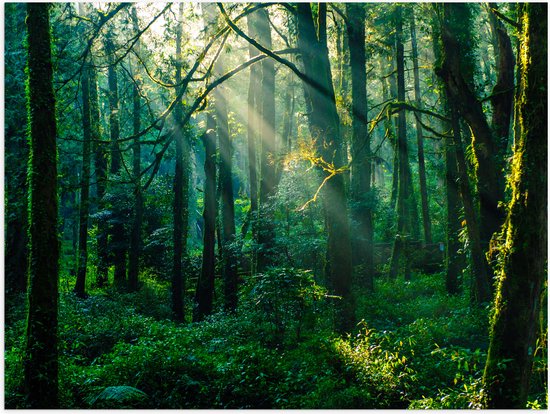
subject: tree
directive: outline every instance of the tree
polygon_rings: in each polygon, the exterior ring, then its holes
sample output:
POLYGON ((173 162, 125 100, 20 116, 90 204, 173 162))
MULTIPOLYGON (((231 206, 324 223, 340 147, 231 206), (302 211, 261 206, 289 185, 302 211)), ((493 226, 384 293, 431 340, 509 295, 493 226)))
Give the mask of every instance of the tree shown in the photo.
POLYGON ((542 85, 547 85, 547 4, 527 3, 520 6, 521 41, 520 46, 520 82, 516 103, 518 107, 516 123, 520 124, 515 137, 512 171, 509 180, 512 193, 500 248, 500 268, 498 272, 498 283, 491 323, 490 336, 491 340, 483 378, 487 408, 525 408, 528 394, 541 300, 541 295, 546 278, 547 258, 547 175, 543 172, 547 171, 547 89, 542 85))
MULTIPOLYGON (((276 170, 277 162, 276 158, 279 150, 278 140, 275 123, 275 63, 273 59, 264 59, 261 63, 261 89, 259 102, 261 102, 261 116, 259 132, 261 148, 260 153, 260 167, 259 210, 257 229, 257 241, 259 245, 257 255, 257 268, 260 272, 273 265, 275 253, 274 249, 275 231, 273 222, 274 214, 271 199, 274 195, 276 190, 277 171, 276 170)), ((268 49, 272 49, 271 29, 267 10, 262 9, 257 11, 256 27, 259 42, 268 49)))
MULTIPOLYGON (((138 135, 141 129, 141 109, 140 82, 134 70, 132 93, 133 113, 133 133, 136 137, 133 144, 133 154, 132 171, 134 186, 135 200, 128 258, 128 291, 135 291, 138 289, 139 265, 142 241, 141 238, 141 232, 143 217, 144 202, 141 181, 141 147, 140 138, 138 135)), ((134 30, 137 34, 140 31, 136 8, 134 6, 131 11, 131 16, 134 30)), ((140 48, 139 39, 134 46, 135 50, 139 53, 140 48)), ((135 64, 137 67, 137 60, 135 64)))
POLYGON ((498 202, 502 200, 502 193, 499 189, 499 177, 502 173, 499 169, 503 162, 499 158, 502 154, 497 149, 495 137, 484 113, 481 102, 476 96, 474 82, 474 73, 475 63, 472 57, 473 42, 471 32, 472 17, 471 6, 467 4, 449 4, 444 4, 444 26, 442 30, 442 41, 445 52, 447 67, 443 77, 448 93, 448 97, 456 105, 460 115, 468 124, 472 132, 472 142, 476 160, 475 167, 477 190, 479 196, 480 216, 480 235, 483 246, 487 246, 494 232, 497 231, 503 220, 503 215, 498 206, 498 202))
POLYGON ((308 110, 308 121, 310 133, 315 140, 320 155, 329 168, 324 173, 323 204, 325 211, 325 220, 327 232, 327 264, 325 272, 328 283, 335 295, 342 297, 336 306, 337 310, 335 322, 337 330, 341 332, 349 331, 354 325, 354 307, 351 295, 351 279, 352 271, 350 230, 342 167, 343 167, 343 151, 339 128, 340 122, 336 107, 326 40, 326 3, 319 3, 318 35, 315 29, 311 7, 309 3, 297 3, 298 48, 301 54, 305 75, 311 82, 304 82, 304 92, 308 110))
POLYGON ((51 56, 51 43, 48 5, 44 3, 28 3, 27 8, 28 82, 27 87, 30 142, 29 177, 29 238, 30 244, 28 310, 24 374, 27 403, 30 408, 58 408, 58 339, 57 334, 59 241, 57 237, 57 178, 55 98, 52 85, 53 75, 51 56))
POLYGON ((493 88, 491 98, 491 102, 493 109, 492 120, 491 125, 495 135, 495 145, 497 152, 496 160, 499 173, 497 177, 498 183, 498 199, 504 201, 504 186, 505 176, 503 172, 506 167, 506 154, 509 138, 509 132, 513 106, 514 96, 514 75, 515 59, 510 38, 503 23, 499 20, 495 14, 498 10, 496 3, 489 3, 489 21, 493 35, 496 40, 497 81, 493 88))
MULTIPOLYGON (((414 114, 417 118, 416 127, 417 143, 418 165, 419 184, 421 199, 422 223, 423 223, 424 241, 427 244, 432 243, 432 237, 431 224, 429 210, 428 195, 426 179, 426 172, 424 152, 424 143, 423 132, 421 124, 421 113, 414 114)), ((418 58, 418 50, 414 9, 410 9, 411 17, 410 23, 412 55, 414 79, 414 93, 416 107, 422 109, 420 86, 420 80, 418 58)))
MULTIPOLYGON (((87 65, 83 68, 82 85, 82 112, 83 134, 82 159, 82 174, 80 187, 81 191, 80 199, 79 222, 78 255, 77 280, 74 290, 77 296, 82 298, 86 296, 87 251, 88 229, 89 203, 90 163, 91 154, 90 153, 91 130, 90 109, 90 92, 89 71, 87 65)), ((78 8, 82 9, 81 4, 78 8)))
MULTIPOLYGON (((243 239, 248 231, 248 227, 252 221, 252 234, 253 240, 257 240, 257 230, 258 192, 258 178, 257 147, 260 124, 260 106, 261 102, 260 87, 261 74, 259 65, 253 65, 250 69, 247 100, 247 145, 250 209, 244 222, 241 231, 243 239)), ((248 31, 250 36, 253 38, 257 37, 257 25, 258 13, 252 13, 247 16, 248 31)), ((259 51, 251 44, 249 44, 249 58, 253 58, 259 55, 259 51)), ((254 253, 251 262, 252 273, 255 271, 255 255, 254 253)))
POLYGON ((99 213, 97 217, 97 257, 96 282, 99 288, 106 285, 108 281, 108 224, 103 213, 106 209, 106 202, 105 197, 107 181, 107 173, 108 153, 103 142, 101 142, 102 134, 100 120, 100 112, 97 79, 97 73, 92 64, 89 68, 90 122, 92 140, 92 144, 94 155, 94 166, 96 187, 97 207, 99 213))
POLYGON ((357 223, 357 229, 353 233, 352 246, 354 257, 354 264, 364 265, 364 284, 370 290, 374 290, 373 239, 373 195, 371 191, 371 161, 370 136, 367 130, 367 97, 366 74, 365 33, 365 6, 361 4, 350 3, 346 5, 347 17, 347 27, 350 58, 352 93, 352 152, 353 156, 351 168, 351 184, 352 216, 357 223))
MULTIPOLYGON (((112 178, 120 174, 122 170, 122 155, 119 144, 120 134, 118 79, 117 71, 115 66, 113 36, 113 32, 108 32, 105 41, 105 50, 109 57, 108 75, 109 119, 111 146, 110 150, 111 154, 111 163, 109 173, 112 178)), ((119 290, 126 286, 126 240, 122 213, 120 205, 113 205, 110 246, 114 268, 114 284, 119 290)))
MULTIPOLYGON (((398 115, 398 129, 396 150, 399 158, 398 166, 399 170, 398 179, 397 210, 397 233, 393 245, 389 277, 394 280, 397 276, 401 255, 404 254, 405 258, 405 279, 410 279, 410 260, 409 255, 410 249, 409 244, 410 238, 416 234, 413 224, 416 220, 416 204, 413 196, 412 181, 409 161, 406 128, 406 114, 404 110, 401 110, 398 115)), ((395 19, 396 26, 397 77, 398 75, 397 86, 398 90, 397 95, 398 102, 405 102, 404 54, 402 20, 402 7, 397 5, 395 19)))
MULTIPOLYGON (((457 6, 444 3, 441 27, 441 37, 443 49, 443 59, 441 67, 437 69, 437 73, 442 79, 445 85, 446 100, 449 104, 452 116, 453 141, 457 162, 457 169, 459 176, 459 182, 471 252, 473 282, 471 300, 478 304, 489 302, 491 298, 490 271, 484 255, 482 233, 480 223, 485 219, 483 214, 478 218, 473 199, 470 189, 467 168, 460 131, 460 125, 459 114, 471 110, 463 108, 464 102, 461 102, 458 93, 472 97, 471 92, 465 92, 462 88, 469 88, 462 73, 473 75, 471 73, 472 67, 463 68, 456 49, 459 45, 455 32, 462 23, 462 17, 469 17, 468 5, 459 5, 460 7, 454 14, 451 6, 457 6)), ((480 208, 482 203, 480 193, 480 208)), ((463 43, 467 41, 461 38, 463 43)))
MULTIPOLYGON (((182 265, 182 260, 185 253, 186 247, 188 220, 188 195, 189 177, 188 170, 189 158, 188 154, 189 148, 185 143, 186 139, 184 130, 183 119, 183 104, 180 99, 177 103, 174 110, 175 126, 176 130, 175 132, 176 156, 174 182, 174 194, 173 217, 174 221, 173 240, 174 249, 173 262, 172 285, 172 311, 176 320, 182 322, 184 319, 184 311, 183 294, 185 287, 182 265)), ((182 37, 183 13, 183 3, 179 3, 179 22, 176 34, 176 73, 175 80, 177 85, 181 84, 182 78, 182 65, 183 61, 181 49, 182 37)), ((179 89, 176 93, 182 92, 179 89)))

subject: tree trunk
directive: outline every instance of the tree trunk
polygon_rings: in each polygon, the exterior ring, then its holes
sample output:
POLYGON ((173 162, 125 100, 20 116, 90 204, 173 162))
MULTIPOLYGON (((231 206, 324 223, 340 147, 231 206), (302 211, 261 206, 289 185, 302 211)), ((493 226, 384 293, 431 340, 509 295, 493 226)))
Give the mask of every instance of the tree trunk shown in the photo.
POLYGON ((504 198, 498 186, 500 172, 498 166, 503 164, 499 158, 494 136, 485 116, 481 103, 476 97, 472 87, 473 79, 468 79, 468 75, 464 75, 464 65, 473 63, 473 61, 465 61, 464 55, 469 55, 468 49, 471 45, 459 40, 464 38, 464 24, 468 28, 469 5, 445 3, 444 8, 445 25, 442 31, 442 41, 445 52, 446 68, 442 75, 448 91, 448 96, 470 127, 473 134, 472 141, 476 162, 476 174, 480 208, 480 235, 483 246, 487 247, 492 236, 502 223, 504 218, 502 211, 498 207, 498 202, 504 198))
MULTIPOLYGON (((274 195, 276 190, 276 173, 277 157, 279 149, 278 140, 275 128, 275 63, 273 59, 264 59, 261 63, 261 102, 260 141, 261 145, 260 162, 259 216, 257 238, 259 247, 257 254, 257 268, 260 272, 275 264, 274 259, 275 253, 274 248, 275 236, 273 203, 271 199, 274 195)), ((271 31, 267 9, 261 9, 256 12, 258 15, 257 20, 258 42, 268 49, 272 49, 271 31)))
MULTIPOLYGON (((409 249, 409 240, 413 234, 413 230, 412 221, 416 219, 414 212, 416 208, 413 197, 411 173, 408 157, 408 150, 406 128, 406 114, 403 110, 398 113, 398 126, 397 143, 396 147, 399 159, 398 191, 397 200, 397 233, 393 245, 389 277, 394 280, 398 274, 401 257, 404 253, 405 267, 405 278, 410 279, 409 249)), ((396 41, 397 63, 397 98, 399 102, 405 102, 404 53, 402 23, 402 9, 399 5, 396 9, 396 41)))
POLYGON ((450 138, 445 138, 444 145, 445 161, 446 201, 447 206, 446 223, 446 253, 445 257, 446 279, 446 291, 451 294, 456 294, 460 292, 460 276, 462 269, 462 261, 459 252, 461 245, 459 240, 460 224, 459 218, 461 206, 458 185, 457 161, 455 145, 450 138))
MULTIPOLYGON (((326 162, 332 163, 336 169, 343 166, 342 145, 339 128, 340 122, 336 107, 327 48, 322 40, 325 36, 323 33, 317 38, 310 5, 306 3, 297 3, 298 43, 306 76, 314 81, 316 86, 304 82, 305 99, 311 105, 308 119, 310 132, 316 142, 319 153, 326 162)), ((325 214, 325 221, 328 235, 327 246, 327 268, 325 269, 329 287, 336 295, 341 297, 336 306, 335 328, 341 332, 350 331, 354 325, 354 307, 351 292, 351 281, 352 269, 350 232, 347 203, 342 173, 337 173, 326 182, 323 191, 323 203, 325 214)), ((327 3, 319 3, 319 16, 327 16, 322 12, 327 3)), ((321 21, 319 27, 327 27, 321 21)))
MULTIPOLYGON (((424 241, 427 245, 432 243, 431 225, 429 209, 424 153, 424 143, 422 127, 420 123, 421 117, 420 113, 415 114, 418 120, 416 123, 417 145, 419 181, 421 200, 422 219, 424 236, 424 241)), ((422 108, 418 59, 418 54, 415 19, 414 14, 414 9, 412 9, 410 26, 411 32, 412 55, 414 80, 415 103, 418 108, 422 108)))
MULTIPOLYGON (((133 159, 132 172, 135 189, 135 195, 134 214, 131 231, 128 264, 128 290, 132 292, 138 290, 139 272, 139 264, 141 249, 141 230, 143 218, 143 210, 144 206, 140 175, 141 173, 141 151, 140 136, 134 139, 133 148, 133 159)), ((135 70, 132 89, 133 111, 133 134, 136 135, 140 132, 141 126, 141 101, 139 88, 140 84, 139 79, 135 77, 135 70)), ((131 13, 135 33, 139 33, 139 25, 136 8, 133 7, 131 13)), ((139 39, 134 46, 135 50, 139 53, 140 47, 139 39)), ((136 61, 136 69, 138 62, 136 61)))
MULTIPOLYGON (((189 176, 185 172, 184 162, 189 162, 188 155, 183 153, 187 150, 185 143, 186 138, 185 135, 183 121, 183 104, 180 100, 176 105, 174 111, 175 125, 176 131, 175 136, 176 156, 174 182, 174 194, 173 217, 174 224, 173 235, 173 243, 174 247, 173 258, 172 287, 172 310, 175 321, 184 322, 184 311, 183 294, 185 285, 182 264, 184 253, 184 246, 187 236, 188 216, 187 197, 184 198, 184 187, 188 187, 189 176)), ((179 3, 179 20, 176 36, 176 74, 175 79, 177 84, 181 83, 182 52, 181 51, 183 16, 183 3, 179 3)), ((179 87, 177 93, 181 92, 179 87)))
MULTIPOLYGON (((76 283, 74 289, 76 295, 81 298, 86 297, 87 250, 89 202, 90 164, 90 151, 91 131, 90 108, 90 97, 89 72, 88 67, 85 63, 83 70, 81 87, 82 89, 82 118, 83 136, 82 159, 81 191, 80 198, 79 221, 78 256, 78 262, 76 283)), ((83 6, 79 3, 79 12, 83 14, 83 6)))
MULTIPOLYGON (((247 104, 248 113, 247 128, 247 145, 250 200, 250 209, 241 230, 242 237, 244 238, 251 222, 252 239, 257 241, 257 222, 258 200, 257 150, 256 150, 260 125, 260 108, 261 96, 259 93, 261 73, 259 65, 252 65, 250 69, 250 73, 247 104)), ((253 13, 247 16, 248 30, 250 37, 257 38, 257 13, 253 13)), ((251 44, 249 44, 249 57, 252 58, 258 55, 259 51, 251 44)), ((251 272, 255 273, 256 263, 256 252, 254 251, 252 255, 251 272)))
POLYGON ((207 112, 207 118, 206 131, 203 136, 203 143, 205 147, 205 158, 204 169, 205 173, 204 204, 203 216, 204 222, 202 263, 201 272, 196 291, 195 300, 197 304, 193 317, 193 321, 199 321, 212 312, 212 308, 214 285, 215 265, 216 209, 216 122, 211 112, 207 112))
POLYGON ((526 3, 521 5, 520 88, 516 102, 518 107, 519 136, 515 136, 514 157, 512 163, 512 173, 509 179, 512 194, 505 226, 503 230, 504 240, 500 247, 501 257, 498 284, 490 335, 491 340, 483 380, 486 393, 486 406, 493 409, 511 408, 526 409, 541 299, 547 270, 547 157, 547 72, 547 3, 526 3))
POLYGON ((29 166, 29 225, 30 255, 27 328, 26 326, 26 347, 24 363, 24 381, 28 408, 57 408, 59 403, 58 398, 58 351, 57 347, 58 311, 58 279, 59 241, 57 235, 57 172, 55 100, 52 83, 53 73, 51 58, 50 24, 47 3, 27 3, 28 85, 28 104, 31 148, 29 166))
POLYGON ((367 100, 366 77, 365 32, 365 5, 354 3, 347 3, 346 8, 348 17, 347 28, 349 43, 352 89, 352 153, 351 182, 352 216, 357 224, 357 228, 353 233, 352 246, 354 257, 354 263, 363 267, 364 284, 371 292, 374 288, 373 239, 373 211, 371 188, 371 159, 370 138, 367 127, 367 100))
MULTIPOLYGON (((497 177, 498 182, 499 200, 504 200, 505 176, 504 171, 506 168, 506 153, 508 145, 511 117, 512 117, 514 94, 514 74, 515 60, 510 38, 503 23, 490 11, 489 18, 492 32, 497 41, 497 65, 498 75, 497 82, 492 91, 492 97, 491 101, 493 108, 492 125, 495 135, 495 145, 497 152, 496 160, 499 164, 497 166, 499 173, 497 177)), ((499 9, 495 3, 489 3, 489 7, 499 9)))
POLYGON ((472 276, 474 280, 472 287, 471 298, 472 302, 480 304, 491 301, 491 289, 489 281, 489 277, 490 271, 485 257, 480 238, 480 229, 472 195, 470 191, 466 162, 463 147, 460 131, 460 125, 458 112, 453 103, 450 103, 453 134, 453 141, 457 163, 457 169, 459 178, 460 192, 464 209, 464 213, 471 252, 472 266, 472 276))
MULTIPOLYGON (((94 165, 96 186, 97 206, 98 213, 106 209, 104 197, 106 192, 107 172, 107 158, 108 154, 103 143, 99 142, 101 140, 100 115, 96 70, 91 66, 89 69, 90 92, 90 116, 92 141, 94 156, 94 165)), ((100 214, 97 220, 97 252, 98 262, 96 272, 96 282, 99 287, 103 287, 108 281, 108 228, 106 220, 100 214)))
MULTIPOLYGON (((231 311, 235 311, 237 304, 237 266, 234 248, 232 244, 235 240, 234 204, 233 193, 232 170, 232 147, 230 139, 230 134, 228 122, 228 115, 225 91, 219 87, 214 92, 214 109, 216 118, 220 157, 219 172, 221 195, 221 229, 222 251, 222 273, 224 284, 224 305, 226 310, 231 311)), ((223 75, 223 64, 218 57, 215 67, 215 72, 219 75, 223 75)))
MULTIPOLYGON (((110 63, 108 69, 109 99, 109 120, 111 144, 111 158, 110 175, 115 176, 121 173, 122 161, 122 156, 118 142, 120 137, 119 105, 118 84, 118 79, 113 57, 114 47, 111 37, 113 34, 109 33, 106 39, 105 47, 108 54, 110 63)), ((114 205, 112 207, 114 223, 111 228, 111 242, 110 248, 112 255, 112 261, 114 265, 114 284, 118 290, 125 287, 126 283, 126 241, 123 220, 124 220, 120 206, 114 205)))

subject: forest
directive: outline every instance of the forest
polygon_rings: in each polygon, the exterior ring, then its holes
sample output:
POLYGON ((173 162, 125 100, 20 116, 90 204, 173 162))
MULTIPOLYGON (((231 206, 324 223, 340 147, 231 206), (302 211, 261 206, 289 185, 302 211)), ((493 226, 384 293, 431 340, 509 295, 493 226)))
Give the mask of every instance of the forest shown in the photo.
POLYGON ((143 3, 76 3, 4 3, 4 271, 4 406, 8 409, 42 408, 299 409, 548 409, 547 334, 547 113, 547 3, 143 3))

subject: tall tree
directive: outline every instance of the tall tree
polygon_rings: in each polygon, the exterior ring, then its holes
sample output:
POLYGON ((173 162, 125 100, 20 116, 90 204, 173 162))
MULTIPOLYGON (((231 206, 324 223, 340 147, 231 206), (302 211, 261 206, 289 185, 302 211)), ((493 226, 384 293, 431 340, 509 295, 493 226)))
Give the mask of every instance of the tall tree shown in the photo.
MULTIPOLYGON (((119 98, 118 89, 118 77, 115 62, 115 50, 112 37, 114 33, 108 31, 105 41, 105 48, 109 58, 108 75, 109 119, 111 146, 111 158, 110 173, 111 177, 115 177, 122 172, 122 155, 119 144, 120 132, 119 98)), ((112 221, 110 247, 114 269, 114 285, 119 289, 125 287, 126 281, 126 241, 121 206, 117 205, 113 205, 112 221)))
POLYGON ((444 20, 442 32, 442 41, 445 52, 447 69, 444 74, 444 79, 449 97, 457 107, 460 114, 468 124, 472 132, 472 142, 476 161, 475 170, 480 209, 480 235, 483 245, 487 246, 493 234, 503 222, 504 217, 497 204, 503 197, 499 184, 499 177, 502 173, 498 167, 503 164, 499 159, 500 155, 493 132, 487 120, 480 101, 476 96, 473 76, 475 65, 472 56, 473 41, 471 34, 471 27, 473 19, 470 5, 465 3, 446 3, 443 8, 444 20))
POLYGON ((195 297, 196 307, 193 316, 193 321, 200 321, 207 315, 211 313, 212 309, 214 286, 215 261, 216 196, 216 122, 210 110, 207 114, 206 130, 203 136, 203 142, 205 149, 205 155, 204 168, 205 176, 203 217, 204 223, 202 260, 201 273, 198 280, 195 297))
MULTIPOLYGON (((421 124, 421 113, 416 113, 417 120, 416 125, 417 145, 419 184, 421 199, 421 204, 422 218, 424 237, 424 242, 428 244, 432 243, 432 237, 430 216, 429 211, 428 194, 426 178, 426 172, 424 152, 424 143, 423 132, 421 124)), ((411 18, 410 23, 412 54, 414 81, 414 93, 416 106, 421 109, 422 105, 420 87, 420 80, 418 58, 418 50, 415 19, 414 8, 410 8, 411 18)))
POLYGON ((103 213, 106 208, 105 195, 106 191, 108 155, 105 145, 101 140, 102 135, 100 119, 100 111, 97 80, 97 73, 93 65, 89 65, 89 74, 90 120, 91 126, 92 144, 94 155, 94 166, 96 187, 97 207, 98 212, 97 216, 97 258, 96 281, 98 287, 103 287, 108 281, 108 224, 103 213))
MULTIPOLYGON (((172 310, 174 317, 177 321, 184 321, 184 310, 183 295, 185 283, 182 262, 186 248, 188 221, 188 213, 189 159, 188 152, 189 148, 185 143, 186 139, 183 122, 183 103, 180 98, 174 110, 175 126, 175 134, 176 156, 174 182, 174 195, 173 216, 174 220, 173 239, 174 250, 173 261, 172 284, 172 310)), ((176 35, 176 84, 180 84, 182 80, 182 68, 183 60, 181 48, 182 44, 183 9, 183 3, 179 3, 178 8, 178 16, 179 20, 176 35)), ((182 91, 180 86, 176 92, 179 95, 182 91)))
MULTIPOLYGON (((406 127, 406 115, 405 111, 401 110, 398 115, 398 129, 396 150, 399 158, 398 166, 399 170, 398 181, 397 208, 397 233, 393 244, 389 275, 392 279, 397 277, 401 256, 404 255, 405 265, 405 278, 410 279, 409 243, 410 239, 415 233, 412 223, 416 221, 416 204, 413 197, 412 181, 409 160, 406 127)), ((405 96, 404 55, 403 35, 402 6, 397 6, 395 12, 396 34, 397 78, 397 98, 399 102, 405 102, 405 96)))
MULTIPOLYGON (((457 155, 456 142, 461 142, 461 137, 446 136, 443 143, 444 147, 445 173, 446 220, 445 229, 446 243, 445 270, 446 273, 445 282, 447 292, 451 294, 455 294, 459 293, 461 286, 460 274, 463 268, 463 257, 459 252, 461 248, 461 244, 459 238, 459 233, 461 228, 460 217, 460 211, 462 207, 460 196, 459 179, 460 179, 457 168, 457 155)), ((432 22, 432 43, 436 66, 440 66, 442 62, 442 49, 440 44, 441 38, 441 29, 438 19, 434 16, 432 22)), ((447 115, 449 119, 453 119, 453 113, 446 98, 446 94, 443 92, 443 104, 447 115)), ((437 78, 441 90, 445 91, 445 87, 441 79, 437 78)), ((447 130, 453 131, 453 123, 447 125, 447 130)), ((469 188, 466 187, 469 193, 469 188)))
POLYGON ((44 3, 27 3, 28 87, 28 113, 30 129, 29 193, 29 236, 30 244, 28 310, 24 374, 27 403, 30 408, 58 408, 58 350, 57 346, 58 310, 58 277, 59 241, 57 235, 57 174, 55 98, 52 85, 53 75, 51 55, 51 43, 48 5, 44 3))
POLYGON ((520 50, 520 81, 516 104, 518 108, 518 133, 515 137, 512 171, 509 180, 512 193, 503 234, 497 292, 493 311, 490 335, 491 340, 483 379, 487 408, 511 408, 522 409, 526 407, 541 300, 541 295, 546 278, 547 260, 547 167, 547 145, 548 129, 547 122, 548 86, 547 69, 547 3, 525 3, 520 6, 521 39, 520 50))
MULTIPOLYGON (((275 235, 273 206, 271 200, 275 193, 277 176, 276 165, 276 158, 279 150, 275 124, 275 63, 273 59, 264 59, 261 63, 261 85, 260 100, 261 104, 260 137, 259 143, 261 144, 260 159, 259 214, 257 228, 257 239, 258 243, 257 264, 258 271, 263 271, 267 267, 274 264, 274 243, 275 235)), ((257 13, 256 27, 258 35, 258 40, 265 48, 272 49, 271 29, 267 9, 259 9, 257 13)))
MULTIPOLYGON (((247 100, 247 152, 250 204, 250 208, 241 230, 243 239, 251 222, 253 240, 256 240, 257 213, 258 209, 258 178, 257 147, 260 124, 260 107, 261 101, 260 86, 261 74, 259 65, 251 65, 250 72, 247 100)), ((252 13, 247 16, 247 22, 249 35, 253 38, 257 38, 257 13, 252 13)), ((249 44, 249 59, 259 55, 259 51, 251 44, 249 44)), ((255 272, 255 253, 253 253, 251 263, 252 272, 255 272)))
POLYGON ((357 224, 357 229, 353 232, 352 245, 354 257, 354 264, 363 265, 365 270, 363 275, 365 285, 369 290, 374 290, 373 237, 373 212, 371 186, 371 160, 370 137, 367 130, 367 96, 366 73, 365 34, 365 4, 349 3, 346 5, 347 19, 347 28, 350 58, 352 93, 352 150, 351 183, 352 215, 357 224))
MULTIPOLYGON (((445 84, 446 99, 450 107, 452 116, 453 142, 457 159, 457 165, 461 197, 464 207, 464 212, 470 245, 472 264, 472 272, 474 280, 471 298, 474 302, 481 303, 488 302, 491 298, 490 271, 484 254, 483 243, 483 232, 481 226, 484 219, 483 213, 478 218, 469 184, 468 175, 460 131, 459 115, 462 114, 466 120, 464 112, 470 110, 463 108, 464 104, 457 95, 464 94, 473 97, 471 92, 458 91, 459 83, 461 88, 470 88, 465 79, 472 77, 473 80, 472 66, 464 67, 461 61, 456 49, 461 43, 468 42, 469 37, 457 39, 456 32, 465 19, 470 17, 468 4, 461 4, 454 15, 450 4, 443 4, 441 16, 441 38, 443 50, 443 59, 441 67, 437 72, 445 84)), ((480 193, 480 210, 483 210, 481 197, 480 193)))
POLYGON ((309 108, 308 122, 311 135, 315 139, 319 153, 323 159, 332 168, 331 177, 324 171, 326 182, 324 187, 323 204, 325 211, 325 220, 328 238, 327 243, 327 263, 325 271, 330 289, 337 295, 343 298, 336 304, 336 329, 342 332, 349 331, 354 325, 354 306, 351 294, 351 285, 352 267, 350 229, 348 214, 348 209, 342 172, 343 160, 343 151, 339 128, 340 122, 336 107, 326 40, 326 3, 319 3, 318 35, 316 30, 310 4, 306 3, 297 3, 297 14, 298 47, 301 54, 305 74, 311 82, 304 82, 305 98, 309 108))
POLYGON ((496 40, 496 48, 495 52, 497 60, 497 81, 492 91, 491 103, 493 108, 491 124, 495 137, 495 145, 497 152, 495 159, 499 173, 497 177, 498 185, 498 199, 504 201, 504 187, 505 175, 503 172, 506 167, 506 154, 510 133, 509 133, 513 107, 514 93, 514 75, 515 59, 510 38, 503 23, 499 20, 495 14, 498 10, 497 4, 493 3, 489 3, 489 20, 493 36, 496 40))
MULTIPOLYGON (((141 143, 138 135, 141 129, 141 110, 140 81, 134 68, 133 75, 132 99, 133 107, 132 122, 133 133, 136 137, 133 143, 133 152, 132 173, 133 177, 135 198, 128 259, 128 291, 136 291, 138 287, 139 265, 141 249, 141 233, 144 203, 141 182, 141 143)), ((132 7, 131 16, 134 31, 139 34, 140 30, 136 7, 132 7)), ((138 38, 133 48, 139 53, 140 49, 140 43, 138 38)), ((137 68, 137 60, 135 64, 137 68)))
MULTIPOLYGON (((90 154, 91 132, 90 107, 89 71, 87 65, 84 66, 81 85, 82 103, 83 144, 82 149, 82 171, 80 188, 81 192, 80 196, 79 219, 78 258, 77 276, 74 290, 77 296, 82 297, 86 297, 86 279, 88 251, 87 252, 88 229, 89 203, 90 165, 91 152, 90 154)), ((81 13, 83 8, 82 4, 79 4, 79 9, 81 13)))

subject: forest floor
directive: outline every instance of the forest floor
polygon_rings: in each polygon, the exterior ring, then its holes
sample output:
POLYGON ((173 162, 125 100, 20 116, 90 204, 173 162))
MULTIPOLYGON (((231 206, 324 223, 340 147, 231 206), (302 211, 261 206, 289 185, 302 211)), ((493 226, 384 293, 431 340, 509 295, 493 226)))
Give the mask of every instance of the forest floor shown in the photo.
MULTIPOLYGON (((61 294, 59 323, 60 369, 60 387, 62 408, 476 408, 480 406, 480 381, 485 363, 487 344, 488 314, 486 309, 470 309, 466 294, 452 297, 445 293, 443 275, 414 275, 411 282, 376 280, 376 294, 357 292, 357 314, 363 318, 354 334, 343 338, 332 333, 327 322, 330 318, 330 309, 318 301, 305 312, 296 313, 291 306, 268 301, 271 307, 258 309, 259 301, 248 301, 244 296, 237 316, 216 313, 203 322, 180 325, 169 320, 170 315, 168 285, 147 277, 139 293, 123 294, 112 291, 92 291, 89 298, 82 300, 67 292, 61 294), (275 311, 279 319, 271 319, 275 311)), ((25 312, 23 299, 5 330, 5 399, 7 408, 23 407, 22 376, 25 312)), ((530 407, 543 409, 546 405, 546 357, 542 343, 535 352, 535 366, 530 407)))

